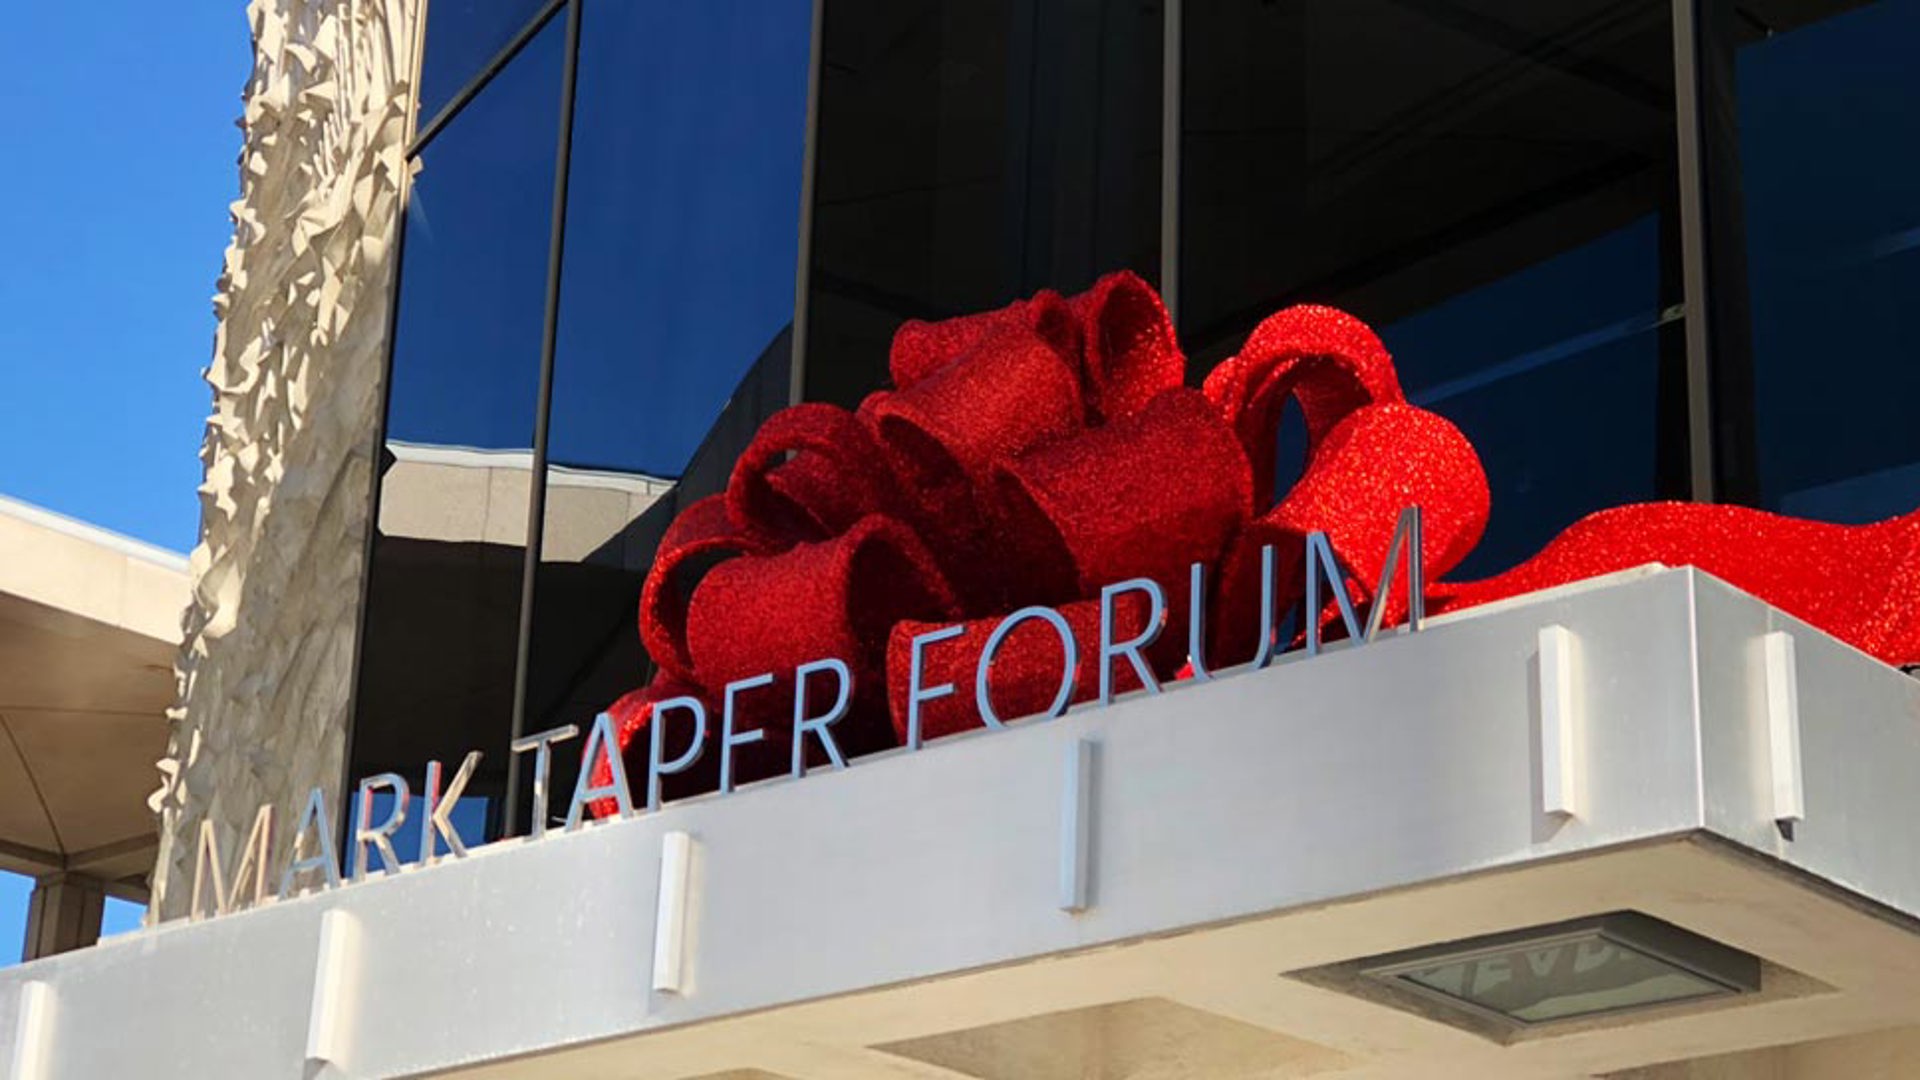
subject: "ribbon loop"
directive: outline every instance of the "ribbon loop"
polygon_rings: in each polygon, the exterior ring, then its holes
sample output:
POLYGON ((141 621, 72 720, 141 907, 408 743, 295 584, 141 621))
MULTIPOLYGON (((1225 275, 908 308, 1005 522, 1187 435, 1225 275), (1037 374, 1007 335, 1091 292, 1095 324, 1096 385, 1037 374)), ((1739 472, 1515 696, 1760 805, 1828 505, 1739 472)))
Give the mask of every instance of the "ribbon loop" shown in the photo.
POLYGON ((1162 392, 1180 386, 1184 380, 1186 363, 1161 298, 1146 282, 1129 270, 1108 274, 1069 302, 1082 330, 1082 380, 1086 390, 1088 420, 1093 423, 1135 415, 1162 392))
POLYGON ((763 547, 782 548, 801 541, 817 541, 838 535, 869 514, 896 511, 898 485, 873 434, 857 416, 829 404, 806 403, 782 410, 768 419, 735 464, 726 493, 728 512, 736 529, 763 547))
POLYGON ((904 390, 970 352, 984 339, 1009 330, 1045 341, 1064 358, 1077 357, 1081 352, 1080 324, 1062 296, 1051 290, 1043 290, 1031 297, 995 310, 932 321, 907 320, 896 329, 889 355, 889 370, 895 387, 904 390))
POLYGON ((693 681, 693 662, 687 649, 686 632, 689 604, 694 585, 682 579, 701 562, 751 549, 749 542, 735 531, 724 496, 714 495, 693 502, 668 525, 645 580, 638 609, 640 638, 648 653, 661 670, 682 681, 693 681))
POLYGON ((1206 395, 1240 439, 1253 469, 1253 490, 1262 503, 1275 496, 1276 439, 1285 406, 1290 398, 1299 402, 1309 435, 1309 455, 1341 419, 1366 404, 1401 401, 1403 396, 1389 355, 1375 334, 1363 322, 1335 308, 1300 304, 1269 317, 1257 327, 1241 351, 1218 366, 1204 382, 1206 395))

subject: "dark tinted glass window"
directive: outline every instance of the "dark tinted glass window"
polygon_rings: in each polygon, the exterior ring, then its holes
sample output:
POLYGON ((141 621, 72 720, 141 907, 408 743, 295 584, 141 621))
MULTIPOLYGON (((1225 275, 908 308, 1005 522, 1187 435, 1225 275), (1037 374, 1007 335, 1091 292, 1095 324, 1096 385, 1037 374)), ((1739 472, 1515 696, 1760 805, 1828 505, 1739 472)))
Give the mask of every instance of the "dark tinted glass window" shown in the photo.
POLYGON ((1680 352, 1672 37, 1666 0, 1572 0, 1303 0, 1294 3, 1196 3, 1185 6, 1179 320, 1184 345, 1202 370, 1235 351, 1259 319, 1293 302, 1333 303, 1371 323, 1395 354, 1408 396, 1454 420, 1479 449, 1494 493, 1488 536, 1460 573, 1471 576, 1514 564, 1584 512, 1625 501, 1684 494, 1684 361, 1680 352))
POLYGON ((489 757, 469 795, 497 795, 504 772, 499 761, 510 727, 540 361, 564 34, 558 22, 543 30, 419 156, 407 217, 378 509, 352 751, 354 777, 390 770, 416 777, 431 758, 456 764, 469 749, 485 749, 489 757))
POLYGON ((488 62, 515 38, 550 0, 431 0, 427 5, 427 48, 422 59, 419 94, 419 122, 424 126, 470 81, 480 74, 488 62))
POLYGON ((810 0, 708 0, 692 5, 664 0, 588 0, 584 13, 570 173, 550 459, 560 465, 677 477, 750 366, 792 319, 806 107, 810 0))
POLYGON ((826 5, 814 208, 806 396, 850 405, 884 382, 888 342, 903 318, 933 318, 996 307, 1045 287, 1076 292, 1104 272, 1127 267, 1158 281, 1163 12, 1159 3, 1142 0, 832 0, 826 5))
POLYGON ((1920 111, 1919 1, 1885 0, 1876 4, 1743 2, 1735 13, 1738 132, 1757 405, 1757 440, 1763 505, 1795 515, 1858 523, 1911 511, 1920 501, 1920 426, 1913 418, 1920 396, 1920 160, 1920 144, 1913 136, 1920 111))
MULTIPOLYGON (((588 0, 583 13, 548 453, 547 493, 526 709, 528 731, 591 722, 596 713, 651 675, 636 629, 636 602, 662 528, 680 507, 719 488, 760 419, 787 403, 809 57, 811 0, 588 0)), ((570 784, 571 770, 559 767, 555 783, 570 784)))

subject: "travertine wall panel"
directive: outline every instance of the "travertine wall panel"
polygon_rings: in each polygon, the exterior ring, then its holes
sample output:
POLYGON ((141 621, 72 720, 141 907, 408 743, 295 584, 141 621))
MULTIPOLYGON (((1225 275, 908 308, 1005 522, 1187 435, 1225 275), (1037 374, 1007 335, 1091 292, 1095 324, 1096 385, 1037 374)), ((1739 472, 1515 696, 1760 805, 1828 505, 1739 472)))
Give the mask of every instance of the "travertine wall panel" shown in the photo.
POLYGON ((167 919, 186 912, 200 820, 212 820, 226 850, 236 853, 258 805, 277 803, 283 851, 300 798, 315 784, 332 790, 340 781, 385 339, 409 125, 410 76, 420 0, 252 0, 247 9, 257 58, 244 97, 241 197, 231 206, 235 229, 214 303, 220 323, 207 376, 214 399, 203 446, 202 533, 191 560, 194 588, 177 665, 179 696, 154 807, 161 817, 161 844, 153 876, 153 913, 167 919))

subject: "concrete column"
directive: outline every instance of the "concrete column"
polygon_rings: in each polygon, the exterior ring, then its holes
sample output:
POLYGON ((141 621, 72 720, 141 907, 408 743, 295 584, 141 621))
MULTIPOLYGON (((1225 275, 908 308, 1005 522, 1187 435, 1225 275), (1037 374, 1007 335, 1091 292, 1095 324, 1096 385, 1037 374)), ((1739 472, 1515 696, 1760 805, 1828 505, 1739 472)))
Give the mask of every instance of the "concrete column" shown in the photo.
POLYGON ((83 874, 63 872, 37 878, 29 903, 23 959, 30 960, 89 946, 97 942, 101 932, 106 894, 104 881, 83 874))

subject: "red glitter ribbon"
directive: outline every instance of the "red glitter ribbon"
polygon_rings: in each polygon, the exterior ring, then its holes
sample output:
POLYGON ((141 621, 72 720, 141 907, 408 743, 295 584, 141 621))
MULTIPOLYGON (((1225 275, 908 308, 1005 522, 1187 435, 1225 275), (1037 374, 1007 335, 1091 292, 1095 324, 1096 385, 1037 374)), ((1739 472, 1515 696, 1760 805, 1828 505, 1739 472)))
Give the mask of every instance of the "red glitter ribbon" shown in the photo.
MULTIPOLYGON (((642 592, 639 632, 660 674, 610 707, 633 783, 643 784, 654 703, 685 695, 706 703, 714 743, 726 683, 770 672, 775 682, 740 696, 735 729, 767 732, 735 760, 741 783, 786 770, 791 754, 794 665, 831 656, 847 662, 855 683, 849 712, 832 730, 846 754, 870 752, 904 739, 913 636, 950 625, 962 631, 925 648, 922 686, 954 684, 956 693, 923 702, 923 736, 933 739, 980 725, 973 694, 982 648, 1005 615, 1031 604, 1057 607, 1078 651, 1070 701, 1096 695, 1101 587, 1135 577, 1158 582, 1167 598, 1166 622, 1145 657, 1158 679, 1180 677, 1188 668, 1189 566, 1207 566, 1205 658, 1213 670, 1251 658, 1258 647, 1263 546, 1275 547, 1277 611, 1300 601, 1306 536, 1322 531, 1362 593, 1378 578, 1402 508, 1421 507, 1428 611, 1454 610, 1648 563, 1697 566, 1892 664, 1920 663, 1920 514, 1858 528, 1791 519, 1740 507, 1671 503, 1624 506, 1583 518, 1526 563, 1483 582, 1443 582, 1480 539, 1491 504, 1475 450, 1449 421, 1405 401, 1389 354, 1364 322, 1332 308, 1304 305, 1274 314, 1195 391, 1183 385, 1187 365, 1157 294, 1125 271, 1070 299, 1048 290, 995 311, 899 327, 888 360, 895 387, 875 393, 856 411, 805 403, 772 416, 740 458, 725 493, 692 504, 669 526, 642 592), (1287 403, 1298 403, 1309 446, 1300 479, 1275 498, 1275 438, 1287 403)), ((994 711, 1008 719, 1046 711, 1061 688, 1064 644, 1058 630, 1035 618, 1006 635, 987 676, 994 711)), ((712 745, 694 770, 668 777, 667 798, 713 788, 718 774, 712 745)), ((1125 641, 1147 628, 1143 594, 1117 597, 1115 637, 1125 641)), ((1130 664, 1119 663, 1116 690, 1139 688, 1130 664)), ((691 731, 670 731, 670 760, 686 748, 691 731)), ((1394 595, 1386 619, 1401 618, 1407 600, 1394 595)))

